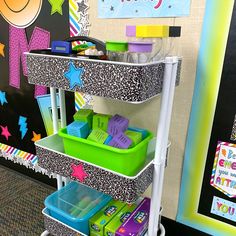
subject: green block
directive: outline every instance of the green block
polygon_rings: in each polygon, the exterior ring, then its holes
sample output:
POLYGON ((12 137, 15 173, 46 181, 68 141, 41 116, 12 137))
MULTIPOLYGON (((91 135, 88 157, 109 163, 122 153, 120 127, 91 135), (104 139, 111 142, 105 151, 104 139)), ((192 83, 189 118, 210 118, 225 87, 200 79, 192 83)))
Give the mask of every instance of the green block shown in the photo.
POLYGON ((126 136, 132 140, 132 143, 130 147, 134 147, 135 146, 142 141, 142 133, 129 130, 128 130, 126 131, 125 132, 126 136))
POLYGON ((133 205, 127 205, 111 220, 105 227, 105 236, 115 236, 115 234, 118 229, 129 217, 135 209, 138 206, 135 204, 131 204, 133 205))
POLYGON ((108 123, 112 116, 111 115, 101 114, 97 114, 93 116, 93 123, 92 128, 95 129, 102 129, 103 131, 107 131, 108 127, 108 123))
POLYGON ((122 210, 125 205, 125 203, 119 201, 113 200, 112 200, 101 210, 96 214, 89 220, 90 234, 90 235, 95 236, 103 236, 105 231, 105 226, 122 210))
POLYGON ((103 144, 106 140, 109 135, 109 134, 104 131, 100 129, 94 129, 87 138, 89 140, 93 141, 97 143, 103 144))
POLYGON ((74 114, 74 116, 73 117, 75 121, 89 122, 88 123, 90 129, 92 128, 93 114, 94 114, 93 110, 89 109, 82 109, 78 111, 74 114))

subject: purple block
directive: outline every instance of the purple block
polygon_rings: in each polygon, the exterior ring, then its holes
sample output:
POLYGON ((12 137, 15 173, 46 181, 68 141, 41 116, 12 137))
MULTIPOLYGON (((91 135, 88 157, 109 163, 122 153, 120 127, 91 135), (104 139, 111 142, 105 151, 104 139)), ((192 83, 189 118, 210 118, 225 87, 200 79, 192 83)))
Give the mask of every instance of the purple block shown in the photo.
POLYGON ((144 235, 147 230, 148 226, 149 217, 150 205, 150 199, 148 198, 144 198, 143 200, 131 215, 128 219, 128 220, 123 223, 117 231, 116 230, 115 236, 140 236, 144 235))
POLYGON ((108 133, 112 136, 114 136, 118 134, 118 133, 125 132, 127 130, 129 122, 130 121, 126 118, 116 114, 116 115, 111 118, 108 124, 108 133))
POLYGON ((136 26, 134 25, 127 25, 126 28, 126 36, 129 37, 136 37, 136 26))
POLYGON ((120 148, 121 149, 125 149, 130 148, 128 147, 132 144, 132 140, 128 138, 125 134, 121 133, 119 133, 119 134, 113 137, 111 141, 110 141, 108 145, 114 147, 120 148))

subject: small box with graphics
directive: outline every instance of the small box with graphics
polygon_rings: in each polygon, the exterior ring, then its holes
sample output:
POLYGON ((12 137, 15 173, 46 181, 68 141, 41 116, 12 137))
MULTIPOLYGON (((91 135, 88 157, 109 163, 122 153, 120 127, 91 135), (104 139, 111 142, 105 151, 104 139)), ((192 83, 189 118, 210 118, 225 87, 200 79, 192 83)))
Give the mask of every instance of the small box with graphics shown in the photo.
POLYGON ((125 204, 125 203, 115 200, 113 200, 110 202, 100 211, 89 220, 90 234, 92 236, 102 236, 104 235, 105 227, 116 215, 117 214, 124 208, 125 204))

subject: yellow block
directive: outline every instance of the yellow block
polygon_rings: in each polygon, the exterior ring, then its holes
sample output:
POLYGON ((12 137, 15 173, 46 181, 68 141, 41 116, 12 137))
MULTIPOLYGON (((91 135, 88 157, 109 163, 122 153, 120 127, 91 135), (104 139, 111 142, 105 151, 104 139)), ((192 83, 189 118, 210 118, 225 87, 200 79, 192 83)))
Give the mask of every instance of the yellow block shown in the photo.
POLYGON ((141 38, 158 38, 169 37, 169 26, 165 25, 138 25, 140 26, 136 26, 136 37, 141 38))

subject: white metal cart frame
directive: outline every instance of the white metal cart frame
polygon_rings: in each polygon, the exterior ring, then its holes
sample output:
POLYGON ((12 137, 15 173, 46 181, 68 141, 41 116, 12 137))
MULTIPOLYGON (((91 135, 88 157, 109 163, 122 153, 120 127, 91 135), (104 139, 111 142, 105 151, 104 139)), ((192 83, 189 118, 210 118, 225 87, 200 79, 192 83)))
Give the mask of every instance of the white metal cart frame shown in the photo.
MULTIPOLYGON (((175 85, 177 76, 178 58, 176 57, 167 57, 165 60, 164 82, 162 90, 161 105, 158 125, 157 132, 157 140, 156 144, 155 157, 153 161, 154 167, 153 182, 152 189, 151 206, 149 219, 148 236, 156 236, 158 231, 158 226, 160 225, 161 236, 165 236, 165 228, 160 224, 159 219, 159 210, 161 206, 161 200, 163 185, 164 177, 165 163, 168 141, 169 131, 170 127, 172 110, 174 95, 175 85)), ((56 88, 50 88, 51 100, 52 107, 53 123, 54 133, 58 133, 58 113, 56 101, 56 88)), ((61 120, 61 126, 64 127, 66 126, 66 115, 65 94, 63 90, 59 89, 60 112, 61 120)), ((66 185, 67 180, 62 181, 62 176, 57 175, 57 186, 59 190, 63 185, 63 181, 66 185)), ((40 236, 45 236, 50 233, 46 230, 40 236)))

